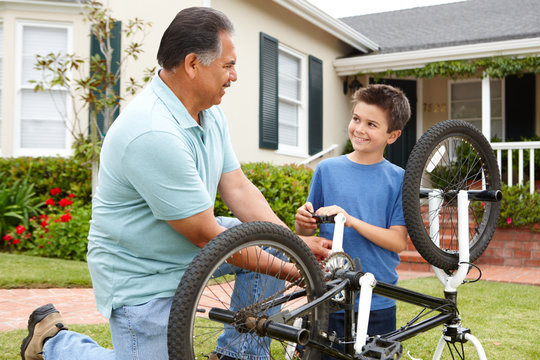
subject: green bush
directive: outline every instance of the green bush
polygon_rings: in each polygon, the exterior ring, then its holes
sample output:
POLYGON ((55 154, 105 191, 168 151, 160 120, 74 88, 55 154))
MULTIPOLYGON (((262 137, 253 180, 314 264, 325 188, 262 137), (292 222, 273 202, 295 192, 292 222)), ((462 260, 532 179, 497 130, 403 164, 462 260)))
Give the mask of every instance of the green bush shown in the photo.
POLYGON ((529 183, 524 184, 526 185, 520 186, 518 185, 510 187, 503 183, 502 187, 503 197, 501 203, 501 210, 498 222, 498 227, 511 227, 530 226, 533 231, 535 224, 540 224, 540 194, 535 192, 532 195, 529 190, 529 183))
MULTIPOLYGON (((303 166, 293 165, 288 165, 278 166, 263 162, 242 164, 242 169, 245 174, 262 193, 275 213, 292 229, 294 228, 294 222, 297 209, 304 204, 307 198, 309 186, 313 173, 312 169, 303 166)), ((218 195, 215 205, 214 212, 216 216, 234 216, 228 209, 218 195)))
POLYGON ((59 188, 53 188, 50 192, 51 196, 45 201, 46 207, 41 215, 30 217, 27 225, 20 224, 10 229, 7 234, 2 237, 3 244, 10 252, 23 253, 30 255, 76 260, 86 260, 87 240, 91 215, 91 203, 84 204, 81 200, 77 200, 74 194, 63 191, 59 188))
MULTIPOLYGON (((39 207, 43 204, 35 195, 33 184, 28 183, 28 178, 26 177, 21 180, 17 180, 10 186, 4 183, 0 183, 0 235, 6 232, 10 226, 14 226, 20 223, 27 225, 29 217, 39 214, 39 207)), ((0 249, 2 246, 0 243, 0 249)))
POLYGON ((49 190, 53 188, 59 188, 69 190, 73 193, 77 194, 78 199, 86 203, 91 203, 91 163, 87 161, 82 160, 71 157, 66 158, 62 157, 19 157, 17 158, 0 158, 0 174, 4 174, 0 180, 0 184, 6 184, 6 186, 11 186, 18 180, 28 177, 28 183, 33 184, 36 195, 43 201, 49 196, 49 190))

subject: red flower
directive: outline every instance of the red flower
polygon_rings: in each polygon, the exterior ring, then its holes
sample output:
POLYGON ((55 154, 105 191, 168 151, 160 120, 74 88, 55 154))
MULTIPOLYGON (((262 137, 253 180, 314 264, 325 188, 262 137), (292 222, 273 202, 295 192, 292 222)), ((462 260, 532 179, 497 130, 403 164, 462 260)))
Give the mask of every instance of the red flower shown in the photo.
POLYGON ((20 243, 20 239, 14 239, 12 243, 15 245, 19 243, 20 243))
POLYGON ((14 238, 10 235, 9 234, 5 235, 2 239, 4 241, 10 241, 14 238))
POLYGON ((45 205, 49 205, 54 206, 55 204, 54 200, 51 198, 50 198, 45 201, 45 205))
POLYGON ((40 227, 46 228, 48 225, 48 223, 45 219, 44 221, 41 221, 40 225, 42 226, 40 227))
POLYGON ((24 226, 20 225, 16 227, 16 233, 20 235, 21 234, 25 232, 26 230, 24 226))
POLYGON ((67 196, 70 198, 75 198, 76 196, 76 195, 71 193, 67 196))
POLYGON ((49 216, 48 218, 48 215, 43 214, 41 215, 40 216, 40 220, 48 220, 49 216))
POLYGON ((507 224, 511 224, 512 223, 512 219, 511 218, 507 218, 506 222, 507 220, 507 224))
POLYGON ((61 193, 61 189, 59 188, 52 188, 50 191, 51 195, 53 196, 61 193))
POLYGON ((72 218, 71 214, 69 213, 65 213, 65 214, 61 216, 60 220, 63 222, 69 222, 72 218))
POLYGON ((58 204, 60 205, 58 206, 64 207, 70 205, 74 204, 72 203, 74 202, 66 198, 64 198, 60 200, 58 204))

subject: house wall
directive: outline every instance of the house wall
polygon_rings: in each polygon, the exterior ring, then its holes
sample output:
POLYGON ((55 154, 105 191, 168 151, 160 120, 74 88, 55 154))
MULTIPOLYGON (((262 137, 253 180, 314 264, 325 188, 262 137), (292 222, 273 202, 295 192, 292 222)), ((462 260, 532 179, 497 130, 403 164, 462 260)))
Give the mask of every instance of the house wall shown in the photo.
POLYGON ((343 80, 337 76, 332 65, 334 59, 352 50, 332 36, 271 1, 223 0, 212 0, 213 7, 227 14, 235 26, 235 40, 238 59, 237 63, 238 81, 229 90, 222 103, 222 107, 228 119, 233 146, 241 162, 268 161, 277 164, 300 162, 303 158, 281 155, 272 150, 259 149, 259 33, 263 32, 278 39, 281 43, 306 55, 313 55, 323 61, 323 150, 336 143, 341 145, 333 154, 340 155, 348 137, 346 130, 351 111, 349 99, 342 91, 343 80))
POLYGON ((423 112, 423 125, 422 134, 432 126, 439 122, 449 119, 448 88, 447 79, 439 76, 431 79, 423 79, 423 104, 419 104, 420 108, 417 110, 423 112))
MULTIPOLYGON (((78 7, 71 4, 45 4, 41 5, 20 3, 5 3, 0 5, 0 18, 3 28, 3 53, 2 74, 1 119, 1 137, 0 156, 13 156, 14 134, 14 127, 13 120, 16 110, 13 105, 15 101, 16 71, 17 65, 15 61, 16 46, 20 46, 16 40, 16 25, 19 20, 51 23, 73 24, 73 52, 86 58, 89 54, 88 35, 88 26, 84 23, 78 7)), ((82 117, 87 120, 87 115, 82 117)))

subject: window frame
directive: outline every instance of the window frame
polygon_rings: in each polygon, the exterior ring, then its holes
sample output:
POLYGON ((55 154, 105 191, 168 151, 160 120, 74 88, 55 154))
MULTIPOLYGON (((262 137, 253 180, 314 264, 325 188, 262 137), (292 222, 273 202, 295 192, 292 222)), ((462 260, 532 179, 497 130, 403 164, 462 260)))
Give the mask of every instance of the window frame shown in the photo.
MULTIPOLYGON (((491 87, 491 82, 496 80, 500 81, 500 91, 501 95, 500 98, 495 98, 500 100, 501 106, 501 115, 496 117, 501 119, 501 137, 504 142, 506 137, 505 114, 505 86, 504 79, 490 79, 490 85, 491 87)), ((452 87, 454 84, 473 83, 479 83, 481 88, 482 84, 482 79, 475 78, 473 79, 451 80, 448 81, 448 114, 450 119, 458 119, 453 116, 452 109, 453 101, 452 94, 452 87)), ((493 110, 491 113, 491 128, 493 134, 493 110)), ((493 102, 494 98, 490 92, 490 102, 493 102)), ((464 121, 468 121, 476 119, 476 118, 472 119, 459 119, 464 121)), ((482 93, 480 92, 480 96, 479 101, 482 102, 482 93)), ((482 114, 480 114, 480 121, 482 121, 482 114)), ((492 134, 489 140, 490 142, 492 137, 493 138, 492 134)), ((479 130, 482 131, 481 127, 479 130)))
POLYGON ((21 136, 22 130, 21 107, 23 90, 32 90, 34 86, 28 83, 23 83, 23 41, 23 36, 25 29, 29 27, 66 29, 66 53, 73 53, 73 24, 64 22, 43 21, 29 20, 16 20, 15 50, 14 98, 13 135, 13 156, 68 156, 72 154, 71 146, 73 142, 73 137, 65 121, 67 119, 72 119, 72 98, 67 90, 65 94, 66 102, 66 119, 62 119, 60 113, 58 116, 64 125, 65 131, 65 144, 64 148, 52 148, 22 147, 21 136))
MULTIPOLYGON (((297 118, 298 122, 297 127, 297 146, 283 144, 279 142, 279 134, 278 137, 278 149, 274 151, 278 154, 300 157, 308 157, 308 125, 309 121, 308 114, 308 56, 285 45, 278 41, 278 64, 279 62, 279 57, 282 52, 294 57, 300 61, 300 87, 299 91, 300 99, 299 101, 282 96, 279 92, 279 65, 278 68, 278 109, 280 103, 284 102, 297 105, 297 118)), ((281 123, 278 111, 278 134, 281 123)))

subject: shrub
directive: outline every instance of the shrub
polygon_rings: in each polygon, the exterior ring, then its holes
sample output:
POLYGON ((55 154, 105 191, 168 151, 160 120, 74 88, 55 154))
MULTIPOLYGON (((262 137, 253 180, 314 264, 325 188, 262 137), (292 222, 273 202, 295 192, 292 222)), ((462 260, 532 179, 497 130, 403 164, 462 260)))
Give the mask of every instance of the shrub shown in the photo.
POLYGON ((28 183, 28 177, 26 177, 21 180, 17 180, 10 186, 4 183, 0 183, 0 235, 7 231, 8 227, 11 227, 21 223, 26 226, 28 225, 28 219, 32 216, 39 214, 42 203, 35 195, 33 184, 28 183))
POLYGON ((86 203, 91 203, 91 163, 82 159, 70 157, 69 158, 59 157, 20 157, 16 158, 0 158, 0 174, 4 174, 0 180, 0 184, 4 184, 9 187, 20 179, 28 177, 28 183, 33 184, 36 195, 43 201, 49 196, 49 189, 54 188, 68 189, 73 193, 77 194, 78 199, 86 203))
MULTIPOLYGON (((256 162, 254 163, 242 164, 242 169, 245 174, 262 193, 275 213, 292 229, 294 228, 294 221, 297 209, 306 201, 310 182, 313 175, 312 169, 303 166, 293 165, 288 165, 278 166, 263 162, 256 162)), ((219 195, 215 204, 214 212, 216 216, 234 216, 225 205, 219 195)))
POLYGON ((501 203, 501 210, 497 225, 500 227, 511 227, 530 226, 531 230, 534 230, 534 225, 540 223, 540 194, 535 192, 532 195, 529 191, 529 184, 527 183, 522 186, 517 185, 510 187, 503 183, 502 187, 503 197, 501 203))
POLYGON ((30 217, 27 226, 20 224, 10 230, 2 239, 5 245, 9 247, 11 251, 20 252, 31 255, 77 260, 86 260, 87 240, 91 215, 91 204, 85 204, 80 200, 76 200, 75 194, 62 192, 61 188, 53 188, 50 192, 51 196, 45 202, 47 208, 42 215, 30 217))

